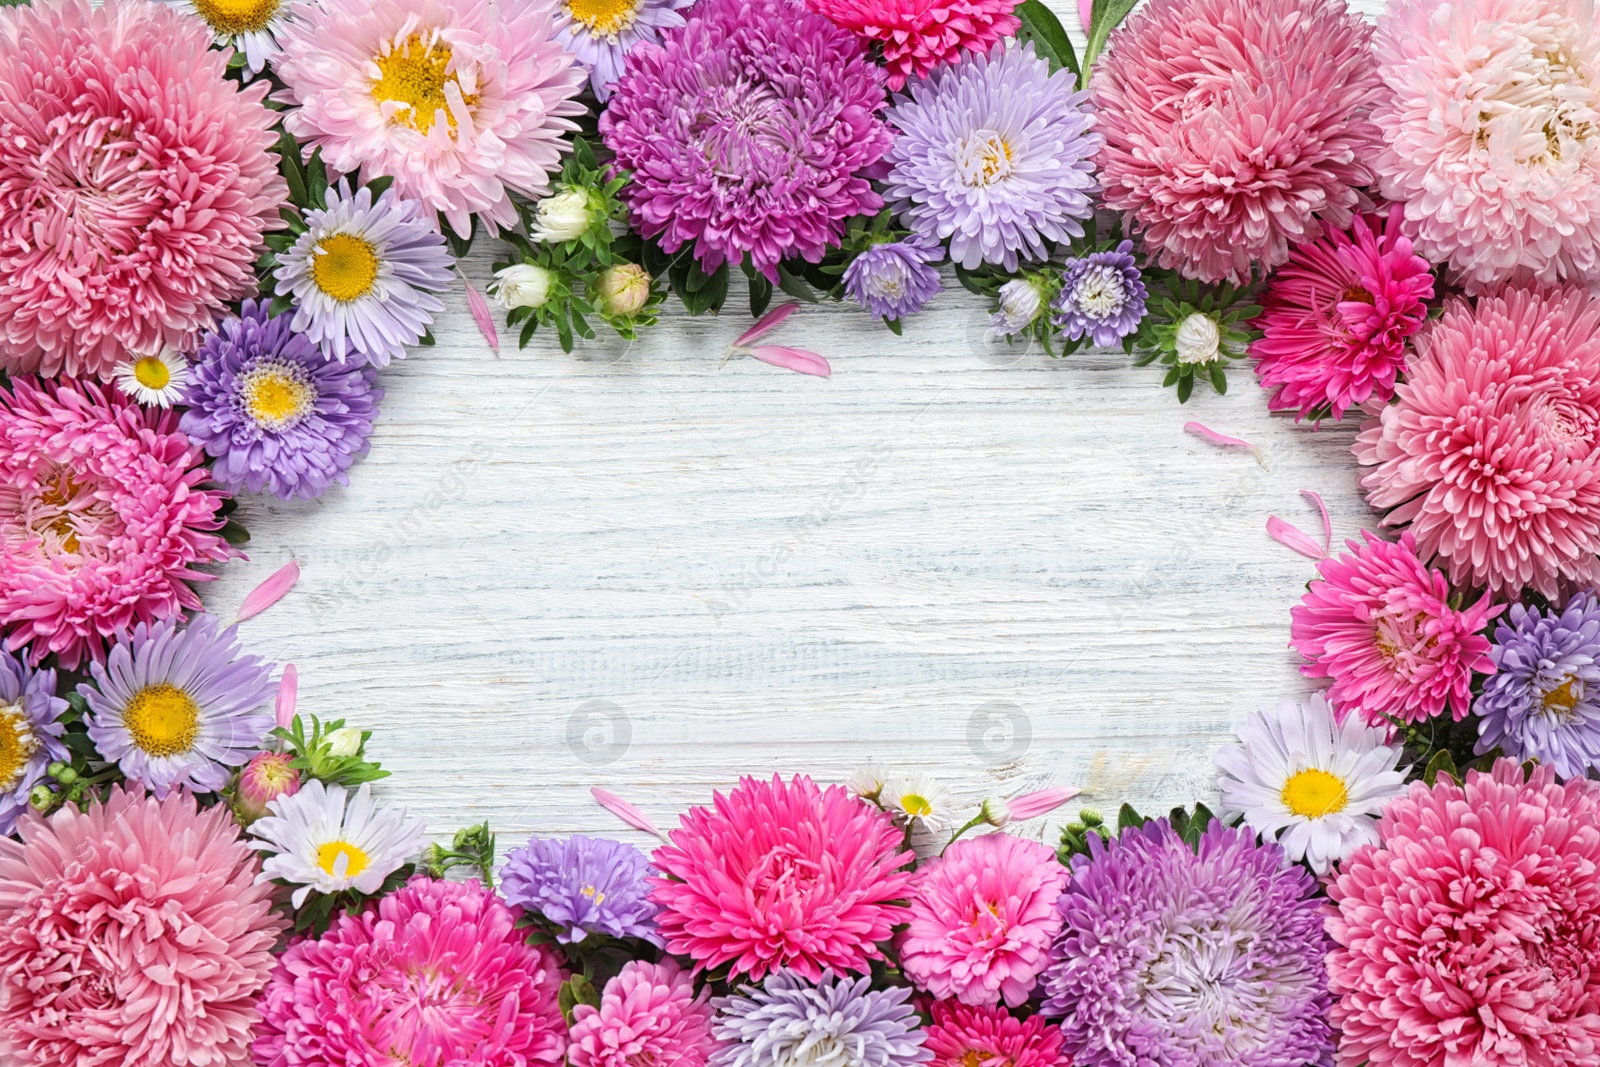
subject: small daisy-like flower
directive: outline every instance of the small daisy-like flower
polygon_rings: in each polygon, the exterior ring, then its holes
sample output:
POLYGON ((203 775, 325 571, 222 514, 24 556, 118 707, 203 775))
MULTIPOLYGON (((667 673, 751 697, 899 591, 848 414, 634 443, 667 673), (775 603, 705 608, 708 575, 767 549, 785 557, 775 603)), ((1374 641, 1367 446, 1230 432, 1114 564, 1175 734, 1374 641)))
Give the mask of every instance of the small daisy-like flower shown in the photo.
POLYGON ((95 684, 78 687, 89 705, 88 732, 103 758, 117 763, 126 777, 144 784, 159 798, 182 786, 198 792, 217 792, 229 782, 231 768, 244 764, 263 744, 274 725, 274 715, 265 705, 275 691, 271 678, 273 665, 253 656, 242 656, 234 627, 223 628, 214 616, 202 614, 180 631, 177 619, 137 626, 129 637, 119 640, 104 662, 88 665, 95 684))
POLYGON ((362 784, 352 798, 345 787, 312 780, 292 794, 268 802, 269 815, 253 824, 249 831, 270 854, 263 862, 262 880, 281 879, 296 885, 290 901, 298 909, 313 891, 323 894, 352 890, 366 895, 377 892, 388 877, 422 849, 425 828, 422 820, 391 804, 375 805, 369 784, 362 784))
POLYGON ((889 777, 886 771, 874 764, 869 763, 858 767, 851 775, 845 784, 848 790, 854 795, 864 800, 877 803, 889 777))
POLYGON ((1132 253, 1132 241, 1124 240, 1114 250, 1100 251, 1069 261, 1064 269, 1060 291, 1052 303, 1052 322, 1068 339, 1076 341, 1087 336, 1096 346, 1107 347, 1118 343, 1136 331, 1145 314, 1148 292, 1132 253))
POLYGON ((947 792, 940 783, 923 773, 917 772, 909 775, 893 777, 886 782, 877 798, 879 805, 901 825, 937 832, 949 827, 951 820, 947 792))
POLYGON ((113 367, 113 377, 119 390, 144 405, 166 408, 181 400, 189 378, 189 366, 183 356, 170 349, 162 349, 159 353, 133 356, 113 367))
POLYGON ((1600 597, 1590 590, 1574 595, 1563 608, 1544 611, 1515 603, 1496 630, 1490 653, 1496 668, 1472 706, 1480 736, 1475 751, 1482 755, 1496 748, 1520 761, 1532 759, 1551 765, 1562 778, 1583 777, 1590 769, 1600 769, 1600 597))
POLYGON ((174 8, 199 18, 211 31, 217 44, 231 46, 245 56, 247 70, 251 75, 258 74, 280 53, 276 35, 294 15, 297 4, 290 0, 163 0, 174 8))
POLYGON ((61 739, 65 728, 58 720, 68 707, 67 702, 55 696, 56 674, 54 670, 35 671, 19 660, 0 652, 0 837, 10 834, 15 821, 28 806, 29 792, 43 778, 50 761, 67 759, 70 753, 61 739))
POLYGON ((398 199, 391 188, 374 201, 367 186, 352 194, 342 185, 328 190, 328 207, 305 212, 306 230, 281 258, 276 291, 281 295, 292 295, 297 305, 291 328, 307 333, 329 358, 381 367, 405 355, 405 347, 421 340, 432 322, 432 313, 443 310, 444 304, 431 293, 444 291, 450 284, 453 261, 443 238, 416 202, 398 199))
POLYGON ((1390 801, 1406 793, 1405 771, 1397 769, 1404 748, 1387 744, 1387 729, 1367 725, 1358 715, 1347 716, 1341 724, 1324 695, 1319 692, 1302 704, 1287 700, 1274 710, 1253 713, 1238 733, 1240 744, 1224 747, 1216 756, 1224 814, 1239 814, 1250 828, 1280 844, 1292 859, 1304 859, 1317 874, 1326 874, 1334 864, 1350 857, 1360 845, 1378 843, 1377 818, 1390 801))
POLYGON ((623 75, 627 55, 641 45, 659 43, 663 30, 684 26, 686 20, 680 12, 691 6, 694 0, 563 0, 559 7, 555 39, 588 70, 590 87, 602 104, 609 98, 611 86, 623 75))

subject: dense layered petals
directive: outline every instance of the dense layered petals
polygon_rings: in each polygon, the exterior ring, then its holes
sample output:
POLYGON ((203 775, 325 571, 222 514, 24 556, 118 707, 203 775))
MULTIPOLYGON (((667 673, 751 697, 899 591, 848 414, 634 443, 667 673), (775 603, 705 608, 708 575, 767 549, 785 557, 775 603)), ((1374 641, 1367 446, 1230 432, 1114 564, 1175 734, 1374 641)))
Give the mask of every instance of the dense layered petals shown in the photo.
POLYGON ((1013 13, 1018 0, 808 0, 810 8, 882 49, 891 89, 899 90, 909 79, 926 77, 937 68, 958 62, 964 53, 983 53, 1016 31, 1021 22, 1013 13))

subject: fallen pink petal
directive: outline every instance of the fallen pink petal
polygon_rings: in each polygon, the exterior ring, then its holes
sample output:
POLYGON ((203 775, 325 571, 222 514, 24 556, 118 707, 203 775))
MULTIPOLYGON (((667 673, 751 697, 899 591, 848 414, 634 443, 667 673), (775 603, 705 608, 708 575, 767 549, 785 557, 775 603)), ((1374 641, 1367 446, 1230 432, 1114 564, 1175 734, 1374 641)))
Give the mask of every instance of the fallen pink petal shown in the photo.
POLYGON ((246 596, 237 612, 235 623, 246 621, 260 614, 275 604, 292 589, 300 578, 300 567, 297 561, 292 560, 272 574, 246 596))
POLYGON ((1331 552, 1332 532, 1332 526, 1329 512, 1320 494, 1314 490, 1303 489, 1300 494, 1318 509, 1323 528, 1323 555, 1327 556, 1331 552))
POLYGON ((1079 794, 1081 790, 1074 787, 1065 789, 1059 788, 1049 788, 1025 794, 1008 802, 1007 806, 1014 821, 1025 821, 1049 813, 1079 794))
POLYGON ((632 828, 654 835, 663 840, 667 840, 666 835, 655 826, 648 816, 635 806, 613 793, 600 787, 591 787, 591 794, 598 803, 632 828))
POLYGON ((740 348, 749 344, 777 327, 799 310, 800 304, 796 302, 791 302, 779 306, 770 310, 734 341, 732 347, 740 348))
POLYGON ((1327 557, 1327 550, 1298 528, 1276 516, 1269 516, 1266 526, 1269 536, 1292 550, 1313 560, 1320 560, 1327 557))
POLYGON ((466 276, 462 274, 465 290, 465 298, 470 313, 493 353, 498 356, 500 352, 500 342, 493 314, 484 295, 466 276))
POLYGON ((297 701, 297 687, 298 675, 297 668, 292 664, 286 664, 283 669, 275 704, 275 726, 287 729, 292 725, 297 701))
POLYGON ((755 358, 766 363, 805 374, 828 378, 831 374, 831 366, 825 358, 816 353, 807 350, 782 346, 758 346, 750 350, 750 354, 755 358))

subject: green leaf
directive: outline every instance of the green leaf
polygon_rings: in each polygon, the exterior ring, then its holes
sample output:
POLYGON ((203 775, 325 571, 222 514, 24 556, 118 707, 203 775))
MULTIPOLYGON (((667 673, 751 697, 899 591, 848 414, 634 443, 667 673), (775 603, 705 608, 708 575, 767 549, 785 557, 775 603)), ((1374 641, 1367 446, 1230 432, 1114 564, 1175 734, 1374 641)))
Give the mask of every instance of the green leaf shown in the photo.
POLYGON ((767 309, 770 305, 774 291, 772 283, 761 274, 747 267, 750 309, 753 318, 759 318, 767 309))
POLYGON ((538 318, 532 318, 523 326, 519 340, 519 348, 526 348, 535 332, 538 325, 538 318))
POLYGON ((1224 366, 1219 362, 1211 366, 1209 372, 1210 380, 1215 390, 1220 394, 1225 394, 1227 390, 1227 380, 1224 366))
POLYGON ((1192 394, 1194 383, 1194 377, 1191 373, 1180 377, 1177 382, 1176 389, 1178 400, 1182 403, 1186 403, 1192 394))
POLYGON ((1049 62, 1052 72, 1064 67, 1081 80, 1081 74, 1075 50, 1060 21, 1051 10, 1038 0, 1025 0, 1013 10, 1022 22, 1016 35, 1019 42, 1033 41, 1037 52, 1049 62))
POLYGON ((883 322, 888 329, 897 336, 903 336, 901 320, 884 317, 883 322))
POLYGON ((417 342, 419 346, 430 347, 437 343, 430 329, 425 331, 421 339, 417 342))
POLYGON ((279 150, 280 170, 284 177, 293 202, 302 205, 308 204, 309 200, 305 178, 301 163, 300 150, 295 138, 285 129, 280 135, 279 150))
POLYGON ((819 298, 810 286, 802 279, 791 273, 781 262, 778 266, 779 280, 778 286, 785 293, 806 303, 819 303, 819 298))
POLYGON ((230 519, 219 531, 220 536, 231 545, 242 545, 249 542, 250 536, 246 528, 235 520, 230 519))
POLYGON ((1084 73, 1103 50, 1112 31, 1124 20, 1137 4, 1137 0, 1094 0, 1083 61, 1084 73))
POLYGON ((558 1005, 569 1026, 573 1023, 575 1006, 582 1004, 598 1007, 600 1003, 599 995, 590 981, 581 974, 576 974, 563 983, 558 993, 558 1005))
POLYGON ((320 145, 313 152, 306 166, 307 185, 310 203, 317 208, 326 209, 326 191, 329 185, 326 168, 320 154, 320 145))
POLYGON ((392 176, 385 175, 377 177, 366 183, 364 187, 370 190, 370 195, 374 201, 380 197, 389 189, 393 182, 392 176))
POLYGON ((1460 777, 1451 752, 1447 749, 1440 749, 1429 761, 1424 771, 1423 779, 1428 786, 1434 786, 1440 774, 1444 774, 1459 782, 1460 777))
POLYGON ((1119 835, 1130 828, 1138 829, 1143 827, 1148 821, 1135 810, 1130 804, 1124 803, 1119 810, 1118 816, 1117 831, 1119 835))

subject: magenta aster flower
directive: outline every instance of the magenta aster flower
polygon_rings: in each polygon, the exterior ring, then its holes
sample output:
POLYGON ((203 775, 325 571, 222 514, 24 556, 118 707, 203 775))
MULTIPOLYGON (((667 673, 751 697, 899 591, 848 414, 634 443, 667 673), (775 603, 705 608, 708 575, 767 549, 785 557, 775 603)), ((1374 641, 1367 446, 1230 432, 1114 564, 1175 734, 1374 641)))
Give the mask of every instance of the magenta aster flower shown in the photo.
POLYGON ((1317 241, 1295 246, 1286 265, 1272 276, 1261 298, 1263 313, 1253 324, 1264 333, 1250 348, 1263 388, 1276 390, 1268 406, 1273 410, 1295 410, 1299 419, 1326 409, 1339 419, 1350 406, 1389 401, 1406 359, 1407 339, 1423 326, 1434 287, 1429 263, 1413 253, 1411 241, 1400 232, 1401 209, 1396 205, 1387 216, 1358 217, 1350 234, 1335 229, 1317 241))
POLYGON ((809 7, 882 49, 891 89, 900 90, 909 79, 925 77, 936 69, 959 61, 965 53, 987 53, 993 45, 1014 34, 1021 22, 1013 13, 1018 0, 809 0, 809 7))
POLYGON ((1063 1053, 1063 1034, 1059 1027, 1036 1014, 1021 1020, 1002 1007, 969 1005, 954 1001, 937 1001, 931 1008, 932 1023, 926 1028, 926 1047, 933 1055, 927 1067, 1069 1067, 1072 1061, 1063 1053))
POLYGON ((1489 642, 1482 632, 1503 606, 1490 607, 1488 596, 1458 610, 1450 606, 1450 590, 1443 575, 1422 566, 1409 533, 1395 545, 1363 531, 1364 542, 1348 541, 1350 552, 1318 563, 1320 578, 1313 580, 1300 604, 1291 610, 1291 644, 1307 661, 1300 669, 1307 677, 1332 679, 1329 697, 1341 719, 1355 711, 1375 726, 1393 719, 1416 723, 1450 711, 1457 721, 1468 715, 1473 673, 1493 673, 1489 642))
POLYGON ((633 177, 623 193, 636 228, 671 253, 692 242, 702 270, 713 272, 726 262, 749 262, 775 282, 778 262, 796 256, 815 263, 842 238, 846 218, 876 212, 883 203, 861 172, 881 159, 892 139, 879 114, 885 103, 884 76, 853 35, 789 0, 699 0, 684 27, 666 31, 661 45, 643 45, 633 52, 599 125, 606 144, 616 155, 616 166, 633 177))
POLYGON ((1162 265, 1203 281, 1249 281, 1254 263, 1269 271, 1287 261, 1290 244, 1320 237, 1323 225, 1345 229, 1363 203, 1359 189, 1375 180, 1371 165, 1380 146, 1379 133, 1366 115, 1384 93, 1369 46, 1372 30, 1340 0, 1150 0, 1113 34, 1109 51, 1095 66, 1090 88, 1106 146, 1099 160, 1106 206, 1126 212, 1162 265))
POLYGON ((656 921, 670 952, 689 956, 700 970, 731 964, 730 975, 747 974, 757 979, 785 967, 816 982, 825 968, 863 973, 907 911, 892 901, 905 896, 911 876, 903 868, 913 855, 902 849, 902 834, 888 815, 836 785, 821 791, 811 779, 798 775, 788 784, 775 775, 770 783, 747 777, 729 795, 714 794, 713 807, 693 807, 651 859, 664 876, 655 880, 653 898, 661 909, 656 921))
POLYGON ((713 1009, 707 992, 695 994, 693 979, 669 958, 658 964, 634 959, 624 965, 618 975, 606 983, 598 1007, 580 1003, 574 1008, 567 1061, 574 1067, 706 1067, 707 1059, 720 1046, 712 1034, 713 1009))

